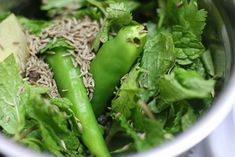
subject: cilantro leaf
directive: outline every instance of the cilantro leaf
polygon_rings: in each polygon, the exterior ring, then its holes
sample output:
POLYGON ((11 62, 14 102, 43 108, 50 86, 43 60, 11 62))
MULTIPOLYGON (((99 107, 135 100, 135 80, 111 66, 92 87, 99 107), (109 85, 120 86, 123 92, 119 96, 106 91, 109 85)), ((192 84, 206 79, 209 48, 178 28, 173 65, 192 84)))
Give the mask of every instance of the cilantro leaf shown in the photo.
POLYGON ((148 146, 147 148, 150 148, 156 145, 163 143, 167 138, 167 136, 171 136, 173 135, 169 135, 167 131, 164 128, 165 121, 162 121, 158 116, 158 119, 156 120, 150 119, 144 116, 142 111, 140 108, 136 108, 136 109, 133 113, 133 120, 134 124, 133 124, 137 131, 142 133, 144 139, 148 146))
POLYGON ((100 46, 101 42, 104 43, 107 41, 108 41, 109 35, 109 31, 111 24, 109 21, 106 21, 102 26, 97 34, 97 36, 94 41, 92 47, 96 52, 98 51, 100 46))
POLYGON ((118 122, 119 122, 121 127, 125 129, 125 131, 134 141, 135 148, 140 151, 140 150, 144 150, 150 146, 148 145, 146 145, 144 139, 141 139, 141 137, 135 130, 123 115, 119 115, 117 118, 118 122))
POLYGON ((197 0, 190 0, 190 2, 187 2, 187 0, 184 0, 183 3, 184 3, 179 9, 178 15, 179 21, 179 25, 181 25, 183 26, 196 35, 197 38, 200 39, 200 37, 204 28, 206 24, 205 21, 206 21, 207 13, 204 9, 198 9, 197 0))
POLYGON ((79 140, 80 134, 77 123, 78 123, 70 107, 72 105, 70 101, 66 99, 59 98, 55 98, 51 100, 43 98, 42 94, 44 94, 48 91, 41 87, 36 87, 28 85, 26 89, 27 93, 27 102, 25 105, 27 120, 33 122, 33 126, 29 128, 28 124, 21 133, 16 139, 20 142, 27 144, 31 147, 36 148, 42 151, 46 151, 52 153, 57 156, 64 156, 65 153, 67 157, 68 156, 75 156, 79 155, 83 156, 82 152, 77 149, 84 149, 82 145, 79 140), (26 131, 30 129, 32 131, 26 131), (27 134, 24 133, 27 132, 27 134))
POLYGON ((21 17, 17 17, 17 18, 21 24, 21 25, 27 29, 32 33, 37 35, 37 34, 41 33, 42 30, 50 25, 50 22, 42 20, 27 19, 27 18, 20 16, 21 17))
POLYGON ((186 99, 195 98, 204 98, 208 97, 213 90, 215 81, 213 80, 206 80, 199 74, 195 71, 182 69, 183 68, 175 68, 173 72, 170 74, 166 75, 162 78, 161 78, 159 82, 160 92, 161 99, 166 102, 171 102, 178 101, 186 99))
POLYGON ((100 42, 104 43, 107 41, 108 41, 109 36, 109 32, 111 28, 115 27, 120 28, 123 26, 130 24, 132 21, 132 17, 133 19, 130 9, 126 7, 126 3, 122 2, 111 2, 107 3, 109 4, 107 8, 106 7, 104 11, 106 19, 102 25, 94 42, 92 48, 96 51, 98 51, 100 44, 100 42))
POLYGON ((201 35, 206 24, 206 22, 207 12, 203 9, 198 9, 197 0, 171 0, 167 1, 161 0, 159 2, 160 7, 159 20, 160 18, 158 26, 163 26, 163 24, 164 24, 171 28, 172 26, 177 25, 184 27, 184 29, 194 34, 199 40, 201 39, 201 35))
POLYGON ((122 84, 118 92, 116 97, 112 100, 111 106, 112 108, 112 112, 121 113, 126 117, 129 117, 131 114, 131 109, 135 108, 137 105, 136 99, 136 95, 140 90, 138 86, 137 79, 137 78, 139 74, 139 71, 136 66, 130 73, 126 75, 125 79, 122 84))
POLYGON ((120 1, 125 4, 123 5, 127 8, 128 8, 129 11, 132 11, 136 9, 142 5, 138 2, 134 0, 133 1, 131 0, 118 0, 120 1))
POLYGON ((68 43, 66 41, 64 38, 57 38, 56 40, 52 40, 52 41, 46 44, 47 45, 43 47, 40 51, 40 53, 44 53, 48 51, 49 50, 51 50, 55 48, 62 47, 69 49, 73 49, 75 48, 68 43))
POLYGON ((47 11, 49 16, 53 17, 64 12, 69 11, 70 11, 69 14, 72 11, 77 9, 81 7, 82 5, 80 4, 84 2, 84 0, 65 0, 67 1, 63 0, 43 0, 43 5, 42 3, 41 9, 47 11))
POLYGON ((131 137, 133 141, 134 147, 137 151, 141 151, 149 149, 156 145, 164 142, 165 141, 165 137, 168 133, 163 129, 163 125, 164 124, 159 121, 152 120, 145 117, 143 115, 139 109, 140 108, 136 109, 133 115, 133 117, 134 121, 129 120, 122 114, 117 114, 117 115, 113 117, 115 121, 117 121, 124 132, 131 137))

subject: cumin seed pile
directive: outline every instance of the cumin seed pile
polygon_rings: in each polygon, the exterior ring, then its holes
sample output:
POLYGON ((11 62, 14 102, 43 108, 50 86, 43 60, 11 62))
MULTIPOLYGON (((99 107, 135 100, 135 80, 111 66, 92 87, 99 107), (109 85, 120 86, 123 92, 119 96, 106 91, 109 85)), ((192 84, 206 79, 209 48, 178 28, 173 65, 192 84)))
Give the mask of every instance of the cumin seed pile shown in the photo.
POLYGON ((91 99, 93 94, 94 88, 94 81, 92 77, 91 73, 89 73, 91 61, 94 59, 95 55, 91 48, 92 41, 94 40, 99 30, 99 26, 98 22, 94 21, 87 17, 80 20, 74 18, 70 19, 64 19, 55 21, 54 24, 44 29, 40 35, 36 36, 27 31, 26 32, 30 54, 31 55, 27 62, 25 76, 31 84, 42 85, 46 86, 50 89, 49 96, 54 97, 59 96, 58 90, 54 81, 52 72, 48 65, 44 62, 43 58, 38 58, 37 53, 49 43, 54 41, 60 38, 64 38, 66 42, 70 45, 74 47, 74 50, 68 50, 67 55, 71 55, 73 63, 75 67, 79 66, 81 72, 81 76, 84 84, 87 90, 87 94, 91 99))

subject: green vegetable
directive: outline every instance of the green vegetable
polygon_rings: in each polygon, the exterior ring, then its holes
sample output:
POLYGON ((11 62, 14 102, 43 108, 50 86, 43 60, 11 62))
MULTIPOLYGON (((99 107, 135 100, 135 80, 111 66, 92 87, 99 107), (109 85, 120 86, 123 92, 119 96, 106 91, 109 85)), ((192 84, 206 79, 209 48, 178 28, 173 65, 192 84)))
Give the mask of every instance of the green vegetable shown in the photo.
MULTIPOLYGON (((144 151, 163 143, 191 127, 212 105, 217 87, 220 87, 223 77, 226 72, 223 45, 218 37, 214 25, 208 27, 202 41, 202 34, 206 25, 207 11, 199 8, 196 0, 151 0, 147 2, 134 0, 43 0, 41 7, 40 18, 28 19, 18 15, 19 24, 13 14, 4 20, 7 14, 0 14, 0 53, 0 86, 0 123, 1 131, 13 140, 37 151, 51 153, 56 156, 74 157, 122 155, 128 153, 144 151), (28 50, 33 50, 39 48, 38 57, 48 63, 53 73, 61 97, 51 98, 47 94, 49 89, 43 86, 31 85, 22 78, 25 62, 28 58, 28 50), (89 71, 93 76, 95 83, 93 98, 89 101, 79 68, 74 66, 73 52, 77 41, 76 54, 83 56, 80 47, 97 54, 91 62, 89 71), (67 36, 66 29, 57 36, 57 27, 51 25, 58 20, 58 24, 65 24, 70 29, 79 26, 74 23, 78 20, 89 20, 88 17, 95 22, 99 22, 100 27, 95 39, 87 43, 80 39, 81 32, 77 31, 67 36), (47 35, 47 40, 28 49, 26 39, 19 23, 28 31, 36 36, 31 43, 36 43, 47 35), (41 32, 49 27, 52 35, 41 32)), ((85 37, 93 39, 88 32, 85 37)), ((214 22, 209 17, 207 22, 214 22)), ((83 59, 87 64, 90 60, 83 59)), ((207 8, 214 14, 214 10, 207 8)), ((216 13, 216 17, 220 16, 216 13)))
POLYGON ((5 133, 16 141, 24 144, 36 150, 46 152, 50 152, 58 156, 82 156, 85 154, 84 147, 80 142, 78 138, 80 135, 74 113, 70 110, 71 102, 66 99, 57 98, 52 100, 45 98, 41 96, 46 94, 48 89, 44 87, 40 87, 32 86, 23 81, 23 79, 20 74, 20 68, 12 54, 0 63, 1 78, 0 83, 0 97, 1 95, 0 104, 0 125, 5 133), (60 147, 63 142, 64 147, 60 147))
POLYGON ((205 49, 203 45, 197 37, 191 31, 187 31, 183 26, 175 26, 171 29, 173 29, 172 35, 173 33, 173 39, 175 47, 176 62, 181 65, 188 65, 193 63, 196 59, 200 58, 205 51, 205 49), (185 46, 186 45, 188 46, 185 46))
POLYGON ((206 80, 200 76, 197 72, 189 70, 185 70, 180 68, 176 68, 170 75, 166 75, 160 80, 159 84, 160 90, 160 94, 163 101, 168 102, 178 101, 191 98, 203 98, 208 97, 213 90, 214 85, 214 81, 212 80, 206 80))
POLYGON ((135 61, 141 52, 146 38, 146 32, 141 24, 134 26, 129 26, 122 28, 114 39, 110 40, 103 45, 100 49, 96 57, 91 64, 91 72, 95 81, 95 86, 94 95, 92 101, 91 101, 93 109, 96 115, 97 116, 103 113, 107 104, 108 100, 111 98, 113 91, 115 87, 119 82, 121 78, 128 72, 135 61))
POLYGON ((51 67, 54 74, 54 78, 55 80, 61 95, 64 97, 69 99, 73 105, 71 107, 75 115, 79 120, 81 124, 81 132, 83 141, 87 147, 88 147, 92 154, 96 155, 98 157, 106 157, 110 156, 107 148, 96 120, 88 97, 86 94, 86 90, 84 86, 81 78, 79 69, 74 67, 70 56, 64 56, 67 49, 62 47, 59 47, 51 49, 56 53, 52 55, 47 55, 46 61, 51 67))
POLYGON ((206 110, 211 102, 213 96, 215 80, 211 79, 211 75, 213 68, 210 57, 202 55, 207 51, 201 42, 201 36, 205 23, 206 11, 197 9, 195 0, 178 2, 177 0, 171 0, 169 1, 162 1, 162 6, 160 9, 160 18, 158 24, 148 23, 149 32, 141 60, 138 66, 131 70, 122 83, 111 104, 111 112, 115 116, 112 116, 117 132, 110 135, 114 141, 116 136, 125 135, 130 138, 129 143, 133 146, 124 151, 133 151, 133 149, 139 151, 150 148, 165 141, 174 137, 174 136, 190 127, 198 118, 201 113, 206 110), (157 128, 154 132, 153 128, 157 128), (141 138, 145 139, 142 142, 141 138))
POLYGON ((186 101, 181 101, 177 103, 170 107, 167 120, 165 124, 165 126, 166 130, 170 133, 175 134, 179 132, 183 131, 187 129, 195 122, 196 122, 198 116, 195 112, 195 111, 190 103, 186 101))
POLYGON ((23 27, 28 29, 30 32, 31 33, 36 34, 40 34, 43 29, 49 26, 50 22, 43 20, 41 20, 29 19, 21 16, 19 17, 18 18, 19 21, 23 27))
POLYGON ((42 10, 44 10, 48 11, 48 15, 52 17, 62 13, 65 12, 66 7, 67 8, 71 8, 72 11, 74 7, 75 9, 76 7, 76 9, 80 7, 80 4, 78 4, 84 1, 82 0, 65 0, 67 1, 63 0, 46 0, 48 1, 43 1, 43 5, 41 7, 42 10))
POLYGON ((93 49, 96 51, 98 51, 100 44, 100 42, 104 43, 108 40, 110 36, 109 32, 111 28, 121 29, 123 26, 129 25, 132 21, 131 7, 127 7, 126 5, 128 4, 127 2, 125 6, 125 3, 123 2, 117 3, 113 3, 111 2, 113 1, 109 2, 109 6, 105 9, 102 8, 103 11, 105 15, 106 19, 104 22, 104 23, 100 29, 95 40, 93 44, 93 49))
POLYGON ((129 118, 131 114, 132 109, 135 109, 136 107, 136 96, 141 90, 138 85, 137 79, 140 73, 139 67, 137 66, 136 66, 124 77, 127 78, 123 81, 121 86, 117 92, 116 96, 113 98, 111 103, 112 111, 116 113, 120 113, 127 118, 129 118))
POLYGON ((162 32, 160 33, 155 35, 151 37, 149 37, 145 45, 143 55, 141 62, 141 68, 143 68, 144 69, 140 77, 140 85, 143 87, 147 88, 147 90, 157 90, 156 87, 157 87, 159 78, 164 74, 174 65, 175 61, 174 45, 172 37, 173 36, 169 33, 162 32))
MULTIPOLYGON (((31 88, 28 93, 29 95, 28 102, 26 108, 26 114, 32 119, 31 124, 35 124, 31 127, 22 132, 26 132, 26 130, 33 130, 27 137, 22 139, 22 134, 18 139, 23 143, 27 143, 33 139, 41 139, 36 136, 41 136, 42 144, 38 146, 40 146, 42 150, 46 150, 56 155, 62 157, 65 153, 67 157, 68 156, 81 156, 85 153, 84 148, 80 142, 79 139, 80 134, 77 126, 75 117, 74 113, 69 109, 72 105, 70 101, 66 99, 57 98, 57 100, 49 100, 42 97, 39 93, 42 92, 35 88, 31 88), (83 149, 84 152, 79 152, 78 149, 83 149), (35 136, 35 133, 40 134, 35 136)), ((29 146, 33 146, 30 142, 29 146)))
POLYGON ((15 60, 13 54, 9 56, 0 64, 0 118, 0 125, 6 132, 7 133, 12 135, 17 134, 23 129, 25 122, 25 113, 23 101, 19 95, 20 89, 24 87, 24 83, 22 79, 19 74, 20 74, 20 69, 18 65, 14 64, 15 60))
POLYGON ((161 22, 163 25, 164 23, 166 27, 171 27, 175 25, 179 25, 183 27, 186 31, 190 31, 192 33, 199 39, 201 39, 201 35, 206 24, 205 21, 206 21, 207 13, 208 12, 203 9, 198 9, 198 7, 197 0, 180 0, 182 1, 174 0, 169 0, 167 1, 163 0, 159 0, 160 7, 160 11, 159 13, 160 19, 163 18, 163 20, 158 22, 161 22))

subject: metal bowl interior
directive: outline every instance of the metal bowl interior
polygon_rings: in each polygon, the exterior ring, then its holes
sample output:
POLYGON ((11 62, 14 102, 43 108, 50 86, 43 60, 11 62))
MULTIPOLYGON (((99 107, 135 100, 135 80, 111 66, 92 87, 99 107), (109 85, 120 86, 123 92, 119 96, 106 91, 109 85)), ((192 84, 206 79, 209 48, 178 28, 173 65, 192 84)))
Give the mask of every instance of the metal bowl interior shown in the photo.
MULTIPOLYGON (((224 3, 230 0, 219 1, 221 0, 200 0, 200 6, 208 11, 208 24, 205 33, 204 37, 206 46, 212 50, 213 59, 215 63, 215 68, 218 74, 219 75, 224 78, 223 85, 213 105, 209 111, 205 114, 201 118, 196 124, 189 129, 172 140, 145 152, 137 154, 130 154, 126 156, 153 157, 171 157, 179 155, 188 150, 204 139, 206 137, 224 120, 231 110, 235 101, 234 97, 235 93, 235 74, 234 59, 235 51, 233 43, 235 40, 235 34, 233 28, 232 30, 233 25, 230 21, 229 16, 227 16, 227 12, 224 8, 224 3)), ((0 152, 7 156, 16 157, 44 157, 49 155, 37 153, 13 142, 0 134, 0 152)))

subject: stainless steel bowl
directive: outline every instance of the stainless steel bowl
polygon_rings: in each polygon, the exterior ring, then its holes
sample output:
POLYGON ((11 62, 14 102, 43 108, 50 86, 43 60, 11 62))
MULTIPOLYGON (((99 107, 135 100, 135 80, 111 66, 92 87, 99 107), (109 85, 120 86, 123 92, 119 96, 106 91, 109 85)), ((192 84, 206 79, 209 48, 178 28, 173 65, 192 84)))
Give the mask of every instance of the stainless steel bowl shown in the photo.
MULTIPOLYGON (((231 112, 232 108, 235 103, 235 69, 234 65, 235 57, 235 47, 234 43, 235 39, 235 20, 233 21, 235 14, 235 4, 234 0, 199 0, 201 6, 208 11, 208 22, 207 31, 205 34, 205 44, 213 50, 212 53, 215 64, 216 71, 224 78, 223 86, 219 94, 210 110, 193 126, 189 129, 181 134, 171 141, 167 142, 164 144, 142 153, 136 154, 131 154, 127 156, 146 157, 172 157, 180 155, 194 146, 207 137, 212 131, 216 129, 227 116, 231 112)), ((0 152, 5 155, 11 157, 35 157, 50 156, 36 153, 22 146, 16 144, 0 134, 0 152)))

